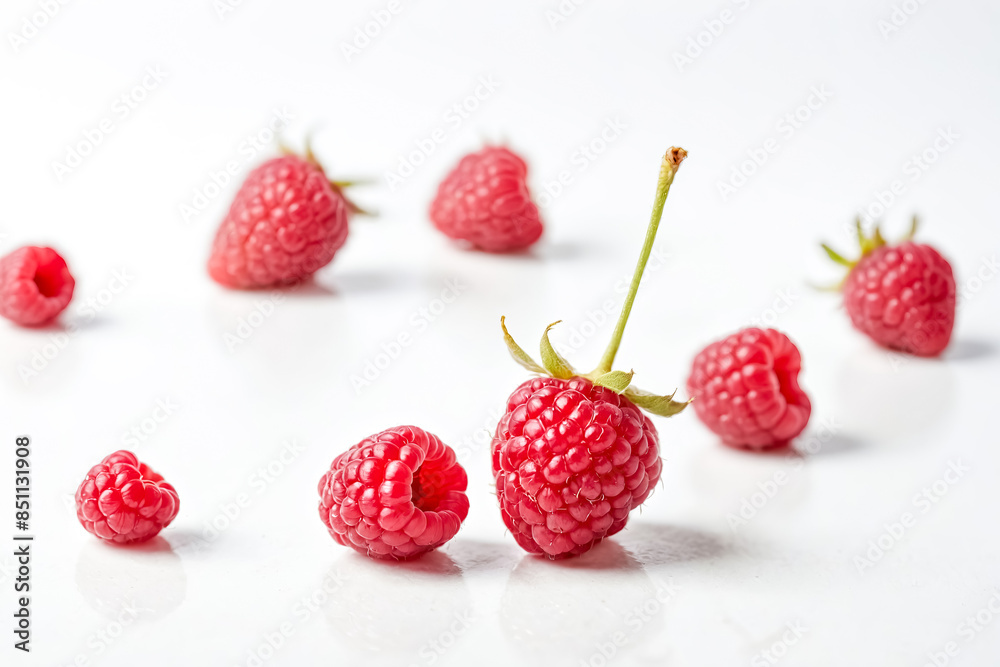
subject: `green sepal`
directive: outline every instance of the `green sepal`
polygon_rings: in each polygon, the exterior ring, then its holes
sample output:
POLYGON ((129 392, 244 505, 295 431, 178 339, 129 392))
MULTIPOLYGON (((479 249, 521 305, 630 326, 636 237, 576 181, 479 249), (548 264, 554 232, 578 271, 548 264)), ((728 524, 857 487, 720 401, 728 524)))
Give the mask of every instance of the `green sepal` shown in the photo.
POLYGON ((684 402, 673 401, 673 397, 677 391, 669 395, 658 395, 649 393, 636 388, 630 387, 624 391, 624 395, 640 408, 658 416, 669 417, 677 414, 685 409, 692 399, 684 402))
MULTIPOLYGON (((846 267, 851 270, 866 256, 875 250, 888 244, 881 232, 880 227, 876 224, 871 235, 866 235, 860 216, 855 219, 856 233, 861 252, 859 259, 849 260, 826 244, 820 245, 831 260, 838 264, 846 267)), ((909 232, 900 240, 903 242, 912 240, 917 230, 918 218, 914 214, 909 232)), ((827 288, 816 288, 826 291, 833 291, 840 290, 847 279, 846 275, 844 279, 835 289, 827 288)))
MULTIPOLYGON (((344 190, 351 186, 370 183, 372 181, 356 180, 338 180, 327 178, 329 185, 344 201, 350 213, 370 217, 376 217, 376 212, 361 208, 347 196, 344 190)), ((305 160, 320 170, 325 176, 325 169, 315 154, 312 148, 312 131, 306 135, 304 155, 301 155, 284 142, 283 138, 278 139, 278 149, 281 154, 288 156, 294 156, 305 160)))
MULTIPOLYGON (((886 241, 881 234, 879 226, 875 225, 874 233, 869 237, 864 232, 860 216, 856 217, 856 227, 861 253, 861 258, 876 249, 886 245, 886 241)), ((856 260, 853 264, 857 264, 856 260)))
POLYGON ((505 323, 505 317, 501 316, 501 325, 503 332, 505 342, 511 355, 516 362, 528 371, 547 375, 546 370, 533 360, 514 340, 506 328, 505 323))
POLYGON ((359 178, 361 179, 333 180, 329 180, 330 185, 341 189, 359 186, 370 186, 376 183, 373 179, 367 178, 359 178))
POLYGON ((853 267, 855 263, 845 258, 825 243, 821 245, 823 249, 832 260, 838 264, 842 265, 849 268, 853 267))
POLYGON ((593 380, 594 384, 608 388, 618 394, 622 394, 629 386, 634 375, 634 370, 629 372, 619 371, 612 371, 604 374, 593 380))
POLYGON ((570 364, 563 358, 558 353, 552 346, 548 336, 549 330, 562 321, 561 320, 548 325, 543 333, 540 344, 540 348, 542 363, 545 368, 553 377, 561 379, 569 379, 577 375, 577 374, 570 364))

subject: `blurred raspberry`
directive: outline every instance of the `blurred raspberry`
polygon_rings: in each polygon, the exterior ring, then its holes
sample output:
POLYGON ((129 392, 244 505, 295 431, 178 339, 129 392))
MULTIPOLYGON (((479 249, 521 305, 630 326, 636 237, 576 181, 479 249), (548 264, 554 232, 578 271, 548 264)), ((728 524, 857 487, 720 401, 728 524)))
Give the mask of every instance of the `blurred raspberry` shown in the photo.
POLYGON ((0 259, 0 314, 18 324, 28 326, 45 324, 60 314, 70 303, 75 286, 75 282, 63 258, 51 248, 28 246, 16 250, 0 259))
POLYGON ((224 286, 238 288, 257 288, 294 283, 307 278, 330 262, 347 238, 349 213, 353 206, 345 198, 337 185, 330 182, 321 167, 315 161, 292 155, 269 160, 251 172, 237 193, 228 213, 217 231, 208 266, 211 277, 224 286))
POLYGON ((801 361, 800 352, 787 336, 773 329, 747 328, 709 345, 696 356, 687 385, 696 412, 700 419, 728 445, 756 450, 784 446, 805 428, 811 412, 811 405, 808 397, 798 384, 801 361))
POLYGON ((488 146, 479 151, 466 155, 440 185, 430 208, 430 218, 437 228, 451 238, 468 242, 480 249, 492 252, 504 252, 526 248, 538 240, 543 230, 537 206, 533 203, 526 183, 527 167, 523 159, 507 148, 488 146))
POLYGON ((908 242, 895 246, 882 246, 866 254, 850 272, 843 289, 845 307, 854 327, 885 347, 923 356, 934 356, 944 350, 949 343, 955 319, 956 301, 956 284, 950 264, 932 246, 908 242))

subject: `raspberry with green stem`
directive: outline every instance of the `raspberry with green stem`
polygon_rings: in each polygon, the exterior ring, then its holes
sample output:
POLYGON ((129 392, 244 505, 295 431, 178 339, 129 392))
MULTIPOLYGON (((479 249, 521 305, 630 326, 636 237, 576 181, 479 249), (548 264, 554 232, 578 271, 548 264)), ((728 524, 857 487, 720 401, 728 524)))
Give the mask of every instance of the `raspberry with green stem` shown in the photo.
POLYGON ((668 192, 686 151, 672 147, 663 158, 651 218, 635 272, 611 340, 596 369, 581 375, 552 346, 548 333, 557 322, 546 327, 540 342, 541 364, 537 363, 511 337, 501 316, 504 339, 512 356, 524 368, 541 376, 524 381, 510 396, 492 442, 492 467, 502 518, 519 545, 529 552, 555 559, 579 555, 625 527, 630 512, 644 502, 660 478, 662 468, 657 430, 643 410, 666 418, 682 411, 689 402, 674 401, 673 395, 655 395, 630 386, 634 371, 613 370, 615 358, 654 242, 668 192))
POLYGON ((913 242, 919 220, 914 216, 909 233, 898 243, 890 244, 883 237, 877 225, 871 236, 865 234, 860 219, 855 221, 861 254, 857 260, 849 260, 823 243, 823 249, 832 260, 848 269, 847 275, 833 290, 843 292, 844 305, 854 327, 884 347, 921 356, 934 356, 942 352, 949 344, 955 320, 957 294, 954 273, 948 261, 933 246, 913 242))
POLYGON ((556 352, 549 340, 548 333, 560 320, 549 325, 543 333, 540 345, 542 364, 537 364, 512 338, 505 325, 505 318, 501 316, 501 325, 507 346, 515 360, 529 371, 562 379, 581 377, 626 396, 634 403, 647 411, 660 416, 669 417, 683 410, 688 402, 673 401, 673 394, 662 396, 649 393, 629 386, 635 371, 615 371, 613 366, 636 295, 657 234, 667 196, 681 162, 688 156, 684 149, 675 147, 668 150, 662 161, 650 220, 641 252, 618 320, 608 345, 597 367, 588 373, 577 373, 569 363, 556 352))

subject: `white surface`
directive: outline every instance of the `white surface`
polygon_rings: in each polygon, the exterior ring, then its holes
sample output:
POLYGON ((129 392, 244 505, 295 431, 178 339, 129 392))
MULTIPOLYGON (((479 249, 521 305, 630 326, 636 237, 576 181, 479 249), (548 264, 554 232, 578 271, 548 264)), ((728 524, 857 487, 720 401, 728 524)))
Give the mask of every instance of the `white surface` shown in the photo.
MULTIPOLYGON (((62 322, 80 329, 27 384, 17 371, 60 332, 0 325, 0 404, 6 469, 16 434, 34 441, 34 651, 28 657, 10 648, 10 572, 1 573, 4 665, 125 664, 141 654, 145 665, 244 665, 285 622, 292 633, 264 664, 602 664, 601 647, 623 638, 611 665, 770 665, 763 654, 798 622, 802 638, 778 650, 783 665, 922 665, 953 640, 959 652, 947 665, 994 665, 1000 650, 1000 617, 971 634, 962 625, 1000 592, 996 413, 1000 280, 987 263, 1000 249, 995 203, 1000 9, 988 2, 927 3, 885 40, 877 24, 893 14, 892 2, 584 3, 553 31, 544 14, 558 3, 405 1, 388 26, 348 64, 339 45, 388 3, 244 2, 220 21, 209 0, 150 4, 120 1, 69 3, 15 54, 6 39, 3 60, 2 252, 27 243, 52 243, 65 254, 78 280, 77 297, 62 322), (642 237, 661 152, 674 143, 690 151, 670 197, 657 248, 670 259, 646 277, 618 361, 650 390, 682 386, 690 359, 700 346, 768 313, 783 293, 792 303, 775 321, 803 350, 814 419, 798 446, 821 445, 805 459, 746 455, 723 448, 691 413, 658 422, 666 461, 663 483, 624 533, 576 561, 555 565, 524 556, 503 528, 491 491, 486 437, 506 396, 525 376, 502 349, 498 318, 529 348, 549 321, 564 319, 554 336, 565 343, 631 271, 642 237), (446 140, 394 193, 381 181, 356 193, 380 218, 355 221, 346 247, 308 290, 289 294, 234 352, 224 341, 265 295, 224 291, 203 270, 211 236, 237 184, 233 183, 186 225, 179 211, 227 160, 245 160, 239 145, 282 105, 296 115, 287 137, 298 144, 315 127, 317 152, 336 175, 380 177, 440 125, 446 140), (335 454, 372 432, 400 423, 419 423, 462 451, 469 473, 472 511, 459 536, 438 554, 404 567, 373 563, 333 543, 315 514, 316 482, 335 454), (924 216, 922 235, 949 256, 966 292, 952 345, 940 361, 890 356, 851 330, 836 298, 805 286, 837 277, 816 246, 822 238, 850 250, 845 224, 897 178, 904 188, 885 216, 888 236, 900 235, 913 211, 924 216), (462 252, 431 229, 424 214, 436 182, 459 156, 486 138, 505 138, 530 159, 536 193, 568 169, 573 183, 545 211, 547 236, 528 256, 501 257, 462 252), (178 487, 182 509, 175 523, 146 550, 108 549, 83 532, 66 502, 87 469, 153 415, 160 399, 179 405, 134 451, 178 487), (107 115, 115 128, 79 168, 58 183, 51 164, 107 115), (358 396, 349 379, 402 331, 415 341, 358 396), (778 150, 725 202, 716 184, 771 137, 778 150), (673 56, 727 7, 733 20, 691 65, 679 71, 673 56), (859 572, 854 559, 907 511, 916 520, 874 566, 859 572), (123 120, 114 101, 158 64, 168 76, 123 120), (733 529, 726 517, 781 472, 786 482, 746 525, 733 529), (444 116, 491 75, 500 85, 457 129, 444 116), (916 181, 904 164, 931 145, 942 127, 959 136, 916 181), (582 172, 577 146, 599 137, 609 118, 628 127, 582 172), (791 136, 778 122, 808 100, 814 86, 831 94, 791 136), (424 330, 418 309, 431 307, 448 280, 459 280, 462 295, 424 330), (970 469, 934 504, 914 497, 946 474, 952 461, 970 469), (206 542, 203 530, 243 493, 248 502, 228 529, 206 542), (269 484, 258 475, 291 439, 302 449, 269 484), (138 607, 138 619, 107 644, 98 633, 117 634, 122 602, 138 607), (312 612, 301 606, 327 579, 333 592, 312 612), (125 270, 129 286, 109 299, 114 272, 125 270), (108 301, 95 317, 81 309, 88 298, 108 301)), ((0 475, 2 564, 9 567, 11 474, 0 475)), ((593 365, 612 327, 605 325, 573 355, 579 366, 593 365)), ((37 3, 4 2, 0 27, 15 32, 37 3)))

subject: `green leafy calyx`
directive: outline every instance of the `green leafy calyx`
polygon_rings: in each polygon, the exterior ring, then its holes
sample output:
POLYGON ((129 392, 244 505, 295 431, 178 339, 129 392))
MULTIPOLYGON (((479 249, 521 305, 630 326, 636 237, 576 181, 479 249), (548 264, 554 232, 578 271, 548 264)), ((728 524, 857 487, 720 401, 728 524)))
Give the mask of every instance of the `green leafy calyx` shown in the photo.
POLYGON ((625 301, 610 342, 597 367, 589 373, 577 373, 570 364, 556 351, 549 338, 549 332, 559 321, 549 325, 543 333, 540 344, 541 364, 534 361, 513 339, 506 328, 505 317, 500 318, 505 342, 512 357, 526 370, 560 379, 583 377, 598 385, 625 396, 639 407, 653 414, 668 417, 681 412, 690 401, 680 402, 673 399, 674 394, 660 395, 649 393, 630 386, 635 371, 619 371, 612 368, 641 280, 653 246, 667 196, 677 170, 687 154, 682 148, 671 148, 666 153, 661 163, 654 204, 643 247, 625 301))
MULTIPOLYGON (((844 256, 825 243, 820 244, 822 248, 831 260, 847 269, 847 275, 866 256, 877 249, 886 246, 887 242, 881 233, 879 226, 875 226, 873 232, 869 235, 865 233, 860 216, 855 219, 856 236, 861 254, 855 259, 849 259, 844 256)), ((918 224, 918 218, 914 215, 908 232, 900 241, 900 243, 912 240, 917 232, 918 224)), ((825 291, 840 291, 847 279, 846 275, 840 283, 832 286, 818 288, 825 291)))

